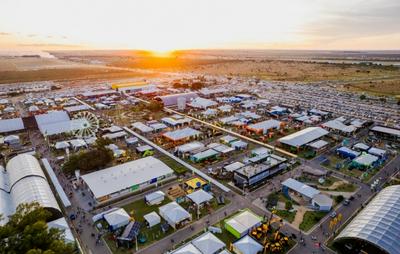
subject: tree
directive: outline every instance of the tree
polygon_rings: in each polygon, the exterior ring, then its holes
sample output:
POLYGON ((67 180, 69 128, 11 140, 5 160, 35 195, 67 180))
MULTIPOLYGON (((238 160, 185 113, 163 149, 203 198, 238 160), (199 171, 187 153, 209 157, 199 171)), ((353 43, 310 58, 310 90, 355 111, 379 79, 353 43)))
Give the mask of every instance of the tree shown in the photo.
POLYGON ((96 170, 94 169, 99 169, 105 166, 113 160, 114 156, 111 150, 104 147, 112 142, 108 139, 98 138, 93 150, 86 151, 71 155, 66 163, 64 163, 63 168, 64 171, 71 173, 78 169, 84 172, 91 171, 96 170))
POLYGON ((361 99, 359 100, 365 100, 366 98, 367 97, 363 94, 362 95, 361 94, 359 98, 361 99))
POLYGON ((287 210, 291 210, 293 207, 292 201, 288 200, 285 202, 285 209, 287 210))
POLYGON ((163 104, 161 102, 157 101, 153 100, 155 101, 151 101, 148 105, 147 103, 147 109, 151 111, 152 112, 158 112, 162 110, 163 108, 163 104))
POLYGON ((64 239, 63 232, 55 228, 48 229, 46 222, 51 216, 51 214, 37 203, 31 203, 29 204, 22 204, 17 207, 15 214, 11 216, 8 222, 4 225, 0 227, 0 253, 15 254, 23 253, 32 254, 53 254, 62 253, 69 254, 78 253, 75 244, 65 243, 64 239))

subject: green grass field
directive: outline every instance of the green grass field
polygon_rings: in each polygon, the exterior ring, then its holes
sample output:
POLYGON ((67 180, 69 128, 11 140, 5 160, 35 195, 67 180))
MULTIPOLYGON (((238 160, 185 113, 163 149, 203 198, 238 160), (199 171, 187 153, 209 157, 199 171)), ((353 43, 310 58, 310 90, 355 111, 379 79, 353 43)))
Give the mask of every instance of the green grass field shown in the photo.
POLYGON ((315 211, 306 211, 304 215, 303 220, 299 226, 300 229, 306 232, 309 230, 316 224, 325 216, 327 215, 327 212, 315 211))

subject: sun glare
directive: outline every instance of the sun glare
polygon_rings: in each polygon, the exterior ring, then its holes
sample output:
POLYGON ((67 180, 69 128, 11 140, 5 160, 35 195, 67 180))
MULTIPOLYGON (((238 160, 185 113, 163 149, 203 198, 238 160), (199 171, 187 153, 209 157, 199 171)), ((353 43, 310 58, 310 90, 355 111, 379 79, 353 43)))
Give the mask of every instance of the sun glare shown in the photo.
POLYGON ((152 50, 151 53, 152 56, 156 57, 160 57, 167 58, 172 56, 172 52, 174 51, 166 50, 152 50))

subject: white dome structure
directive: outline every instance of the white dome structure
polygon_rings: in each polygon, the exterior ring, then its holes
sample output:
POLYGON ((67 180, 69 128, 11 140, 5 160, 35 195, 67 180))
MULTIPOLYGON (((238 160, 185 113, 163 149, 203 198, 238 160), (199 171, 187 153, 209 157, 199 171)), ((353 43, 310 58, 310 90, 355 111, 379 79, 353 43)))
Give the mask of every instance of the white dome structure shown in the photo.
POLYGON ((7 223, 7 217, 13 214, 18 206, 23 203, 29 203, 36 202, 38 203, 52 214, 51 219, 56 219, 62 217, 62 213, 54 195, 37 159, 31 155, 24 154, 18 155, 9 161, 6 167, 6 171, 1 172, 0 177, 1 177, 0 182, 0 212, 3 216, 3 220, 0 223, 1 224, 7 223))
MULTIPOLYGON (((363 250, 367 251, 369 253, 377 253, 400 254, 400 185, 395 185, 384 189, 363 209, 335 239, 335 243, 340 248, 347 248, 351 247, 358 251, 363 250)), ((344 253, 348 253, 349 250, 344 249, 344 253)))

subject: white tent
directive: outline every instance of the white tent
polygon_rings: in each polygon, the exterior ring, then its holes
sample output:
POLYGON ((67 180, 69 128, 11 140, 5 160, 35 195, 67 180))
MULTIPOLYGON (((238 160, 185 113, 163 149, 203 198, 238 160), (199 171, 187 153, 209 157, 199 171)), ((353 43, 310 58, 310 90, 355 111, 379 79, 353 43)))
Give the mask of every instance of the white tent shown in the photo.
POLYGON ((233 243, 233 249, 235 253, 242 254, 256 254, 263 250, 263 246, 248 235, 246 235, 246 236, 237 241, 238 242, 233 243))
POLYGON ((145 196, 145 200, 148 205, 152 205, 159 204, 163 201, 165 197, 165 193, 161 191, 155 191, 145 196))
POLYGON ((202 205, 203 203, 208 202, 213 199, 213 196, 207 192, 202 189, 201 189, 187 195, 187 199, 188 198, 192 201, 198 206, 202 205))
POLYGON ((48 223, 47 222, 48 228, 56 228, 62 230, 60 231, 64 231, 64 238, 66 243, 71 243, 75 242, 75 239, 67 222, 65 218, 63 217, 48 223))
POLYGON ((127 225, 130 221, 130 217, 129 215, 124 209, 120 208, 120 209, 113 211, 104 215, 104 218, 111 228, 113 230, 115 230, 122 227, 127 225))
POLYGON ((68 142, 64 141, 59 141, 61 142, 57 142, 55 145, 55 148, 58 149, 64 149, 70 147, 70 144, 68 142))
POLYGON ((223 242, 210 232, 207 232, 192 241, 192 244, 204 254, 211 254, 218 253, 218 251, 220 251, 226 247, 225 243, 223 242))
POLYGON ((171 253, 172 254, 202 254, 193 244, 189 243, 188 243, 179 248, 171 253))
POLYGON ((180 223, 186 220, 191 220, 192 218, 191 214, 188 212, 174 201, 165 205, 160 207, 159 209, 159 213, 174 229, 180 223))
POLYGON ((75 139, 70 141, 69 141, 73 148, 76 149, 83 147, 86 147, 87 146, 86 142, 82 139, 75 139))
POLYGON ((157 213, 153 211, 153 212, 150 213, 143 216, 147 223, 149 228, 150 228, 160 223, 161 222, 161 218, 160 217, 157 213))

